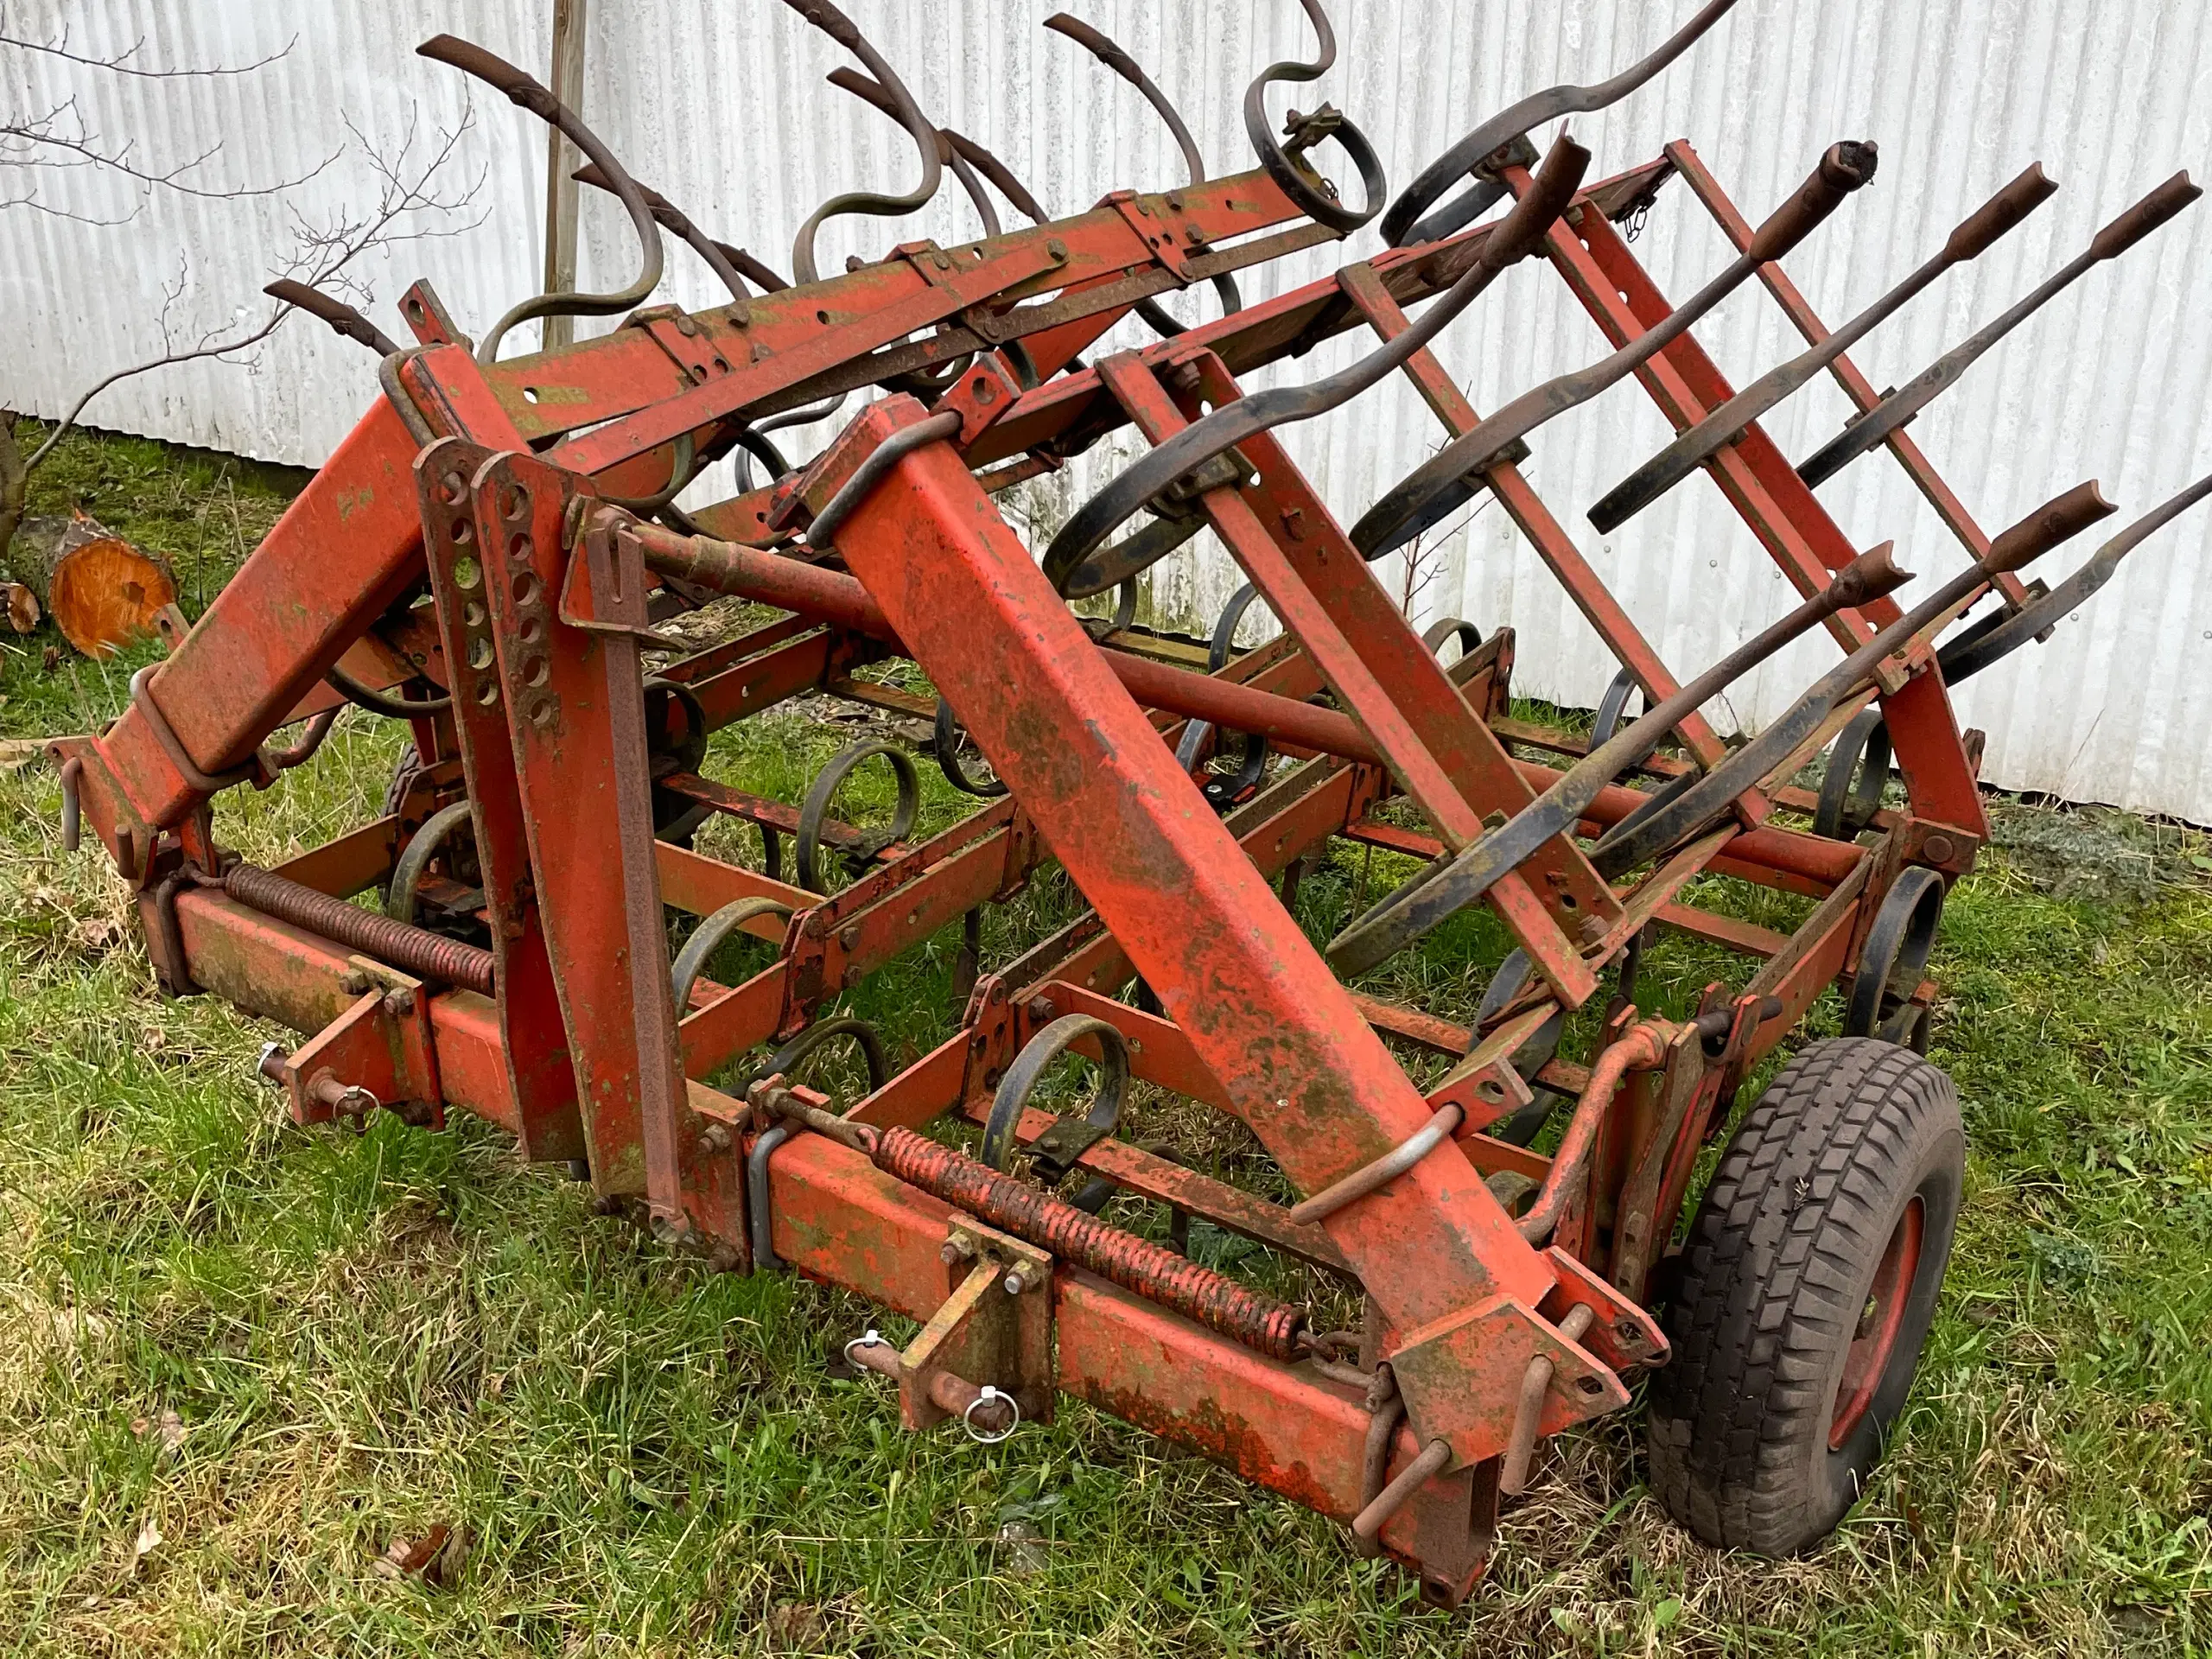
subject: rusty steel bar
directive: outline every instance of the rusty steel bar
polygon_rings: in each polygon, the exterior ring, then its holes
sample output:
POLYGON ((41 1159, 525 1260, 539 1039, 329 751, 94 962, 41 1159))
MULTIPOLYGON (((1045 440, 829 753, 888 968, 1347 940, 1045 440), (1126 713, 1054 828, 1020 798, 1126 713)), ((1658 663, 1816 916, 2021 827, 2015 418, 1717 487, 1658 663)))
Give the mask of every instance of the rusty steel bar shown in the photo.
MULTIPOLYGON (((1236 398, 1159 442, 1076 510, 1053 537, 1042 560, 1046 576, 1065 596, 1080 599, 1118 585, 1143 569, 1128 552, 1139 540, 1134 537, 1094 558, 1116 529, 1179 480, 1236 445, 1277 426, 1311 419, 1342 405, 1396 371, 1452 321, 1506 269, 1538 251, 1544 237, 1576 195, 1590 158, 1589 151, 1563 136, 1547 156, 1531 188, 1458 279, 1407 329, 1342 371, 1307 385, 1271 389, 1236 398)), ((1147 543, 1144 549, 1154 560, 1167 550, 1147 543)))
POLYGON ((1833 709, 1863 683, 1888 654, 1943 618, 1955 607, 1999 573, 2018 570, 2115 510, 2089 481, 2047 503, 1999 535, 1983 560, 1960 573, 1847 658, 1720 766, 1681 794, 1610 830, 1592 851, 1598 867, 1617 875, 1675 845, 1726 810, 1736 791, 1759 779, 1815 731, 1833 709))
POLYGON ((2177 173, 2097 232, 2088 249, 1987 325, 1941 358, 1921 374, 1847 423, 1843 431, 1796 468, 1808 487, 1821 484, 1905 424, 1959 379, 1972 364, 2018 326, 2100 263, 2115 258, 2182 212, 2203 194, 2185 171, 2177 173))
POLYGON ((1650 1069, 1664 1060, 1666 1033, 1658 1027, 1646 1023, 1635 1026, 1604 1050, 1594 1065, 1535 1200, 1516 1222, 1523 1237, 1540 1243, 1557 1224, 1567 1206, 1586 1189, 1589 1175, 1589 1160, 1599 1128, 1610 1110, 1614 1096, 1629 1071, 1650 1069))
POLYGON ((1607 784, 1653 752, 1684 716, 1831 614, 1895 591, 1911 577, 1893 564, 1888 543, 1853 561, 1825 590, 1808 600, 1577 762, 1535 801, 1456 855, 1449 864, 1398 889, 1349 925, 1329 947, 1328 958, 1340 974, 1349 976, 1371 968, 1473 902, 1553 837, 1571 832, 1607 784))
POLYGON ((1777 260, 1808 237, 1850 194, 1872 181, 1878 151, 1873 143, 1844 141, 1828 148, 1807 181, 1760 227, 1747 249, 1662 322, 1588 368, 1563 374, 1517 397, 1440 450, 1376 500, 1353 526, 1351 538, 1370 559, 1382 556, 1432 527, 1473 496, 1477 480, 1543 423, 1592 399, 1637 370, 1708 313, 1765 264, 1777 260))
POLYGON ((1590 509, 1589 519, 1601 533, 1609 533, 1670 490, 1703 461, 1825 368, 1829 363, 1953 267, 1976 259, 2056 193, 2057 187, 2033 163, 1954 229, 1942 248, 1879 299, 1821 343, 1770 371, 1700 421, 1590 509))

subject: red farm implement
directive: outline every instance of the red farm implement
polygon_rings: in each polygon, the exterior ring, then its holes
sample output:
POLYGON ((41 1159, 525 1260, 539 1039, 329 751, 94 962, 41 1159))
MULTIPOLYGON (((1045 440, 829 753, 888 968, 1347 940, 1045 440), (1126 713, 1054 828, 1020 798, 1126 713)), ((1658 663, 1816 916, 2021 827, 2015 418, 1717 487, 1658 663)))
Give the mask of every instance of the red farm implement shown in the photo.
MULTIPOLYGON (((828 4, 791 2, 868 67, 838 76, 912 133, 924 179, 909 196, 837 198, 801 230, 790 284, 638 183, 572 113, 507 63, 448 36, 422 48, 569 133, 637 226, 644 267, 625 292, 527 300, 472 346, 425 284, 401 302, 412 346, 312 290, 285 295, 379 353, 381 393, 312 484, 104 734, 56 743, 67 805, 127 876, 164 988, 215 995, 307 1034, 262 1062, 302 1124, 390 1110, 432 1132, 465 1109, 643 1209, 656 1238, 737 1271, 791 1270, 855 1290, 920 1326, 902 1349, 868 1332, 849 1354, 896 1381, 904 1422, 1000 1438, 1077 1396, 1338 1521, 1455 1604, 1483 1572, 1499 1497, 1522 1489, 1540 1440, 1624 1406, 1648 1371, 1654 1484, 1682 1522, 1711 1541, 1786 1551, 1822 1537, 1849 1505, 1913 1375, 1955 1224, 1963 1149, 1955 1098, 1924 1051, 1942 898, 1986 837, 1974 736, 1957 728, 1946 685, 2045 630, 2212 480, 2158 508, 2055 588, 2014 573, 2113 510, 2086 484, 1988 537, 1901 427, 2016 315, 1885 400, 1844 353, 1904 299, 2003 236, 2054 188, 2030 167, 1883 302, 1831 334, 1777 263, 1875 175, 1872 143, 1840 143, 1756 226, 1684 143, 1601 179, 1565 136, 1540 157, 1529 130, 1629 93, 1730 7, 1718 0, 1627 75, 1524 99, 1446 151, 1382 217, 1383 250, 1273 299, 1242 303, 1235 274, 1352 233, 1382 206, 1381 166, 1338 111, 1271 115, 1264 92, 1325 70, 1335 47, 1315 0, 1319 62, 1274 66, 1245 94, 1256 169, 1187 184, 1052 219, 988 150, 929 124, 888 64, 828 4), (1633 378, 1681 435, 1599 505, 1608 524, 1700 468, 1753 530, 1802 601, 1702 675, 1670 671, 1517 467, 1541 423, 1633 378), (1481 491, 1494 496, 1610 650, 1621 674, 1587 736, 1510 716, 1511 631, 1414 627, 1374 569, 1481 491), (931 716, 938 758, 979 809, 931 836, 867 835, 827 814, 841 779, 882 744, 842 754, 796 810, 701 775, 710 733, 824 690, 931 716), (416 753, 386 815, 271 871, 225 851, 210 807, 226 789, 279 786, 349 702, 410 725, 416 753), (1966 557, 1906 610, 1890 547, 1854 547, 1757 419, 1823 369, 1867 412, 1804 470, 1816 480, 1881 447, 1934 504, 1966 557), (1076 920, 972 982, 955 1036, 897 1072, 842 995, 947 928, 1007 904, 1055 865, 1082 898, 1076 920), (1548 261, 1612 353, 1480 416, 1428 344, 1503 270, 1548 261), (1347 531, 1287 457, 1274 429, 1327 413, 1390 373, 1411 378, 1447 442, 1347 531), (1469 906, 1486 906, 1515 941, 1471 1025, 1363 995, 1351 981, 1469 906), (1070 601, 1115 591, 1205 530, 1250 582, 1211 643, 1077 616, 1070 601), (813 232, 831 213, 910 210, 945 170, 971 191, 992 233, 817 273, 813 232), (1116 1133, 1133 1079, 1249 1127, 1289 1204, 1116 1133), (1289 890, 1340 842, 1421 858, 1421 870, 1317 947, 1287 908, 1289 890), (1696 341, 1696 320, 1756 279, 1806 337, 1807 353, 1738 392, 1696 341), (1792 639, 1828 632, 1840 663, 1748 742, 1725 745, 1698 709, 1792 639), (1696 296, 1670 304, 1617 227, 1688 193, 1736 253, 1696 296), (1035 549, 1011 529, 996 498, 1128 427, 1151 447, 1035 549), (1250 1241, 1363 1308, 1343 1330, 1181 1248, 1192 1217, 1250 1241), (1639 1011, 1637 969, 1655 929, 1697 936, 1746 961, 1678 1020, 1639 1011), (1741 1122, 1683 1234, 1700 1152, 1726 1132, 1740 1081, 1838 983, 1847 1036, 1804 1046, 1741 1122), (779 619, 708 650, 671 653, 671 610, 720 594, 773 606, 779 619), (1806 896, 1811 913, 1787 936, 1692 903, 1700 877, 1806 896), (803 468, 767 435, 777 417, 858 391, 874 398, 803 468), (1328 379, 1245 395, 1239 378, 1349 333, 1373 349, 1328 379), (670 232, 729 286, 718 309, 650 307, 670 232), (538 355, 499 356, 516 325, 559 313, 623 315, 612 333, 538 355), (830 1039, 860 1043, 873 1086, 842 1103, 796 1080, 830 1039), (757 824, 771 856, 759 871, 694 851, 690 832, 711 814, 757 824), (1098 1069, 1096 1099, 1077 1116, 1030 1103, 1046 1067, 1072 1050, 1098 1069), (672 505, 702 467, 742 450, 767 479, 711 507, 672 505), (704 969, 734 932, 774 942, 773 965, 727 987, 704 969), (1155 296, 1196 286, 1220 294, 1217 320, 1177 325, 1155 296), (934 702, 852 677, 893 658, 919 665, 934 702), (1154 343, 1083 359, 1132 311, 1155 325, 1154 343), (1235 614, 1257 599, 1281 634, 1236 652, 1235 614), (1424 1090, 1385 1039, 1451 1060, 1424 1090), (1332 146, 1359 176, 1357 207, 1316 169, 1332 146), (1597 1001, 1586 1054, 1560 1052, 1567 1016, 1597 1001), (1001 232, 987 182, 1036 222, 1001 232)), ((2182 175, 2104 232, 2083 261, 2113 257, 2197 194, 2182 175)), ((1065 33, 1180 118, 1113 42, 1063 17, 1065 33)))

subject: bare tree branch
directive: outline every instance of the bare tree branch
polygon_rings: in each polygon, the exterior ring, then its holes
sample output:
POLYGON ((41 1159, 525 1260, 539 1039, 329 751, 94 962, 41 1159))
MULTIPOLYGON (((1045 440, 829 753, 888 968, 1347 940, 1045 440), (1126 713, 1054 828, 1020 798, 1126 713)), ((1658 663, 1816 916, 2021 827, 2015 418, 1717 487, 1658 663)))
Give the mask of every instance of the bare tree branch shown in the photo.
POLYGON ((145 46, 143 35, 123 52, 105 56, 79 54, 68 49, 68 32, 66 26, 58 40, 48 41, 35 41, 8 33, 7 14, 0 9, 0 47, 9 47, 135 78, 159 80, 246 75, 288 56, 298 41, 296 34, 282 49, 246 64, 176 70, 144 69, 128 63, 145 46))
MULTIPOLYGON (((347 268, 368 251, 404 242, 461 234, 482 223, 488 207, 464 224, 404 225, 414 214, 447 219, 468 209, 480 193, 486 172, 449 188, 439 182, 474 120, 470 108, 452 128, 442 130, 419 165, 410 165, 420 133, 419 108, 415 108, 400 145, 389 154, 376 148, 349 119, 346 123, 381 181, 379 198, 372 210, 317 225, 294 213, 297 245, 283 273, 313 286, 334 288, 366 298, 365 291, 348 279, 347 268)), ((26 474, 40 466, 96 396, 120 381, 165 367, 200 359, 232 358, 267 340, 293 309, 281 304, 256 326, 228 335, 213 331, 188 344, 175 339, 170 316, 188 286, 188 267, 181 256, 176 279, 164 285, 160 324, 164 351, 157 357, 114 371, 83 392, 22 466, 26 474)))
MULTIPOLYGON (((187 160, 162 167, 137 161, 135 140, 109 147, 89 126, 74 94, 38 114, 0 112, 0 166, 33 174, 92 168, 110 170, 141 186, 148 194, 159 188, 210 200, 276 194, 308 181, 332 164, 341 151, 334 151, 303 175, 272 184, 217 188, 203 185, 189 176, 221 152, 219 140, 187 160)), ((282 50, 248 64, 168 70, 145 69, 128 62, 143 46, 143 37, 124 52, 101 57, 70 50, 66 29, 57 41, 40 41, 7 32, 5 11, 0 11, 0 45, 117 74, 152 80, 184 80, 234 77, 251 73, 289 54, 297 37, 282 50)), ((27 192, 0 199, 0 209, 29 206, 53 215, 96 226, 123 223, 44 203, 27 192)))

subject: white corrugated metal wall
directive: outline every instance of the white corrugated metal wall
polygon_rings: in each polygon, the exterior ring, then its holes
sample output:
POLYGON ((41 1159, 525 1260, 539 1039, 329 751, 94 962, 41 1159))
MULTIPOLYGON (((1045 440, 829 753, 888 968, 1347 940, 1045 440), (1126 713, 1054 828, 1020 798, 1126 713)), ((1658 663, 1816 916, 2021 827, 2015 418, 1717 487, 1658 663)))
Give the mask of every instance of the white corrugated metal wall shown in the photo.
MULTIPOLYGON (((412 0, 316 9, 255 0, 17 0, 10 21, 26 35, 68 28, 76 50, 117 49, 143 35, 149 63, 238 63, 297 42, 253 77, 188 82, 130 79, 0 48, 10 99, 79 99, 94 130, 133 137, 146 163, 222 148, 194 176, 211 185, 267 181, 343 153, 309 183, 281 197, 207 201, 156 193, 131 223, 101 229, 21 207, 0 212, 0 397, 50 414, 97 373, 156 349, 163 288, 183 276, 171 326, 193 336, 253 313, 301 215, 322 221, 373 202, 377 187, 346 123, 385 150, 474 113, 460 165, 485 180, 474 228, 372 257, 359 269, 385 320, 404 282, 426 273, 473 329, 534 286, 542 262, 543 129, 410 48, 445 29, 543 72, 551 0, 412 0)), ((1975 266, 1946 278, 1854 354, 1878 385, 1904 380, 2084 245, 2094 227, 2177 167, 2212 165, 2212 119, 2191 93, 2212 68, 2212 18, 2193 0, 1746 0, 1690 56, 1628 105, 1574 124, 1609 173, 1688 137, 1753 218, 1770 208, 1837 137, 1878 139, 1882 176, 1788 263, 1797 282, 1833 323, 1873 298, 1937 245, 1951 225, 2031 159, 2063 182, 2061 195, 1975 266)), ((2204 428, 2212 406, 2212 213, 2199 210, 2048 308, 1918 422, 1915 435, 1990 529, 2087 477, 2132 516, 2212 462, 2204 428)), ((787 269, 791 229, 835 189, 904 185, 912 162, 897 128, 821 82, 844 55, 774 0, 590 0, 587 113, 632 168, 722 236, 787 269)), ((2212 820, 2212 591, 2203 510, 2135 554, 2110 588, 2055 637, 1961 689, 1961 717, 1989 731, 1986 776, 2001 784, 2212 820)), ((995 149, 1054 213, 1075 212, 1116 185, 1160 188, 1181 176, 1168 138, 1133 92, 1039 24, 1056 0, 848 0, 931 113, 995 149)), ((1531 87, 1599 78, 1637 56, 1690 10, 1689 0, 1332 0, 1343 54, 1319 89, 1365 127, 1398 181, 1475 120, 1531 87)), ((1710 484, 1694 480, 1611 538, 1592 533, 1581 511, 1668 435, 1649 401, 1630 386, 1545 429, 1529 472, 1669 662, 1688 673, 1777 613, 1786 588, 1710 484)), ((98 423, 290 461, 321 460, 373 389, 367 356, 312 325, 287 327, 248 367, 200 364, 124 384, 94 406, 98 423)), ((1090 0, 1076 8, 1143 60, 1185 112, 1216 171, 1248 166, 1237 97, 1257 66, 1310 47, 1292 1, 1090 0)), ((1416 608, 1517 627, 1523 690, 1586 705, 1613 671, 1595 638, 1494 510, 1453 534, 1416 608)), ((1446 336, 1440 354, 1482 407, 1603 352, 1600 337, 1548 268, 1514 270, 1446 336)), ((1432 417, 1395 383, 1288 442, 1341 514, 1352 515, 1438 440, 1432 417)), ((1860 545, 1894 536, 1911 568, 1942 576, 1963 556, 1892 462, 1878 454, 1826 488, 1823 498, 1860 545)), ((1669 293, 1689 292, 1729 251, 1686 190, 1669 188, 1637 249, 1669 293)), ((1799 346, 1756 286, 1735 296, 1700 334, 1739 384, 1799 346)), ((823 268, 912 235, 966 238, 975 221, 949 179, 937 204, 909 222, 838 220, 823 235, 823 268)), ((1756 725, 1833 655, 1815 639, 1737 690, 1719 721, 1756 725)), ((1158 603, 1208 616, 1236 580, 1216 549, 1157 572, 1158 603)), ((1824 379, 1767 423, 1786 452, 1802 457, 1841 423, 1845 399, 1824 379)), ((585 279, 621 281, 629 256, 619 210, 587 194, 585 279)), ((129 211, 133 193, 81 170, 39 181, 45 200, 107 219, 129 211)), ((1248 295, 1314 276, 1377 245, 1372 231, 1247 284, 1248 295)), ((719 298, 704 270, 676 249, 664 296, 702 306, 719 298)), ((1276 372, 1307 378, 1346 359, 1343 343, 1276 372)))

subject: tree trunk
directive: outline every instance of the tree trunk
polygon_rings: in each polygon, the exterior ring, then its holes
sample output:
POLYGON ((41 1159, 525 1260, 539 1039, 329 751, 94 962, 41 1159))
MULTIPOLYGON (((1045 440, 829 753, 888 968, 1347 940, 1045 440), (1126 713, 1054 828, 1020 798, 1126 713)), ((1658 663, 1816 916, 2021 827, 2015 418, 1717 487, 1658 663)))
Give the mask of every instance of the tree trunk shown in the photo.
POLYGON ((69 518, 22 518, 8 556, 12 575, 35 594, 62 634, 76 650, 98 659, 156 632, 156 614, 175 600, 175 583, 164 559, 117 536, 81 512, 69 518))
POLYGON ((15 410, 0 410, 0 572, 10 569, 10 550, 22 518, 27 494, 28 468, 15 436, 19 416, 15 410))

